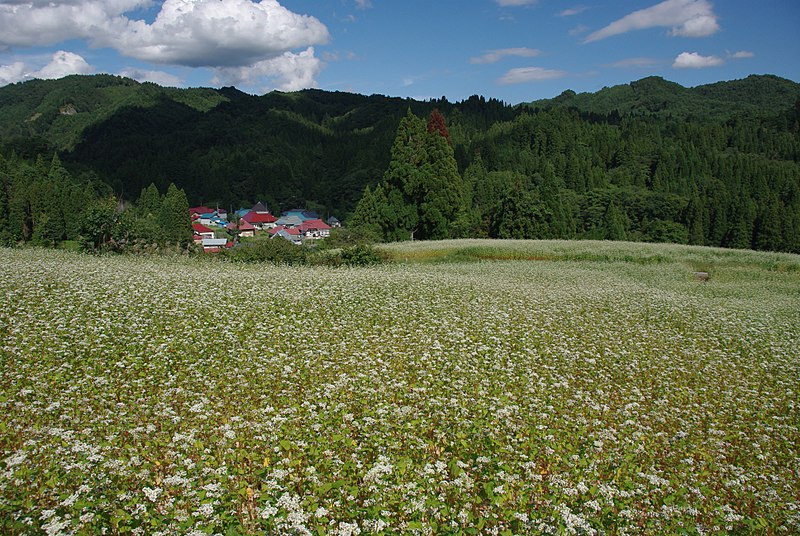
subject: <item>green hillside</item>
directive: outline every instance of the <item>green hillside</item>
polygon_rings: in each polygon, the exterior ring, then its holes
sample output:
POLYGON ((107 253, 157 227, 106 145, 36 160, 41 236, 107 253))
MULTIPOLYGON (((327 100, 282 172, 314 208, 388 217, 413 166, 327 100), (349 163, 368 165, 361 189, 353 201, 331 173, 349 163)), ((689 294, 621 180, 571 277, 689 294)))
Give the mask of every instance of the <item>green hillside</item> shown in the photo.
MULTIPOLYGON (((447 212, 460 220, 428 236, 526 238, 577 238, 672 242, 800 252, 800 83, 766 75, 690 88, 653 77, 587 94, 568 91, 553 99, 513 107, 478 95, 457 103, 440 100, 425 101, 314 90, 253 96, 228 87, 217 90, 164 88, 106 75, 28 82, 0 88, 0 149, 11 169, 5 181, 22 191, 34 171, 19 172, 19 162, 33 163, 39 155, 48 163, 57 151, 66 170, 79 182, 100 182, 130 202, 152 183, 163 194, 172 183, 184 190, 191 204, 216 204, 228 208, 264 200, 274 211, 300 206, 348 220, 365 191, 385 184, 400 121, 409 115, 426 120, 435 108, 443 113, 457 173, 460 194, 448 202, 447 212)), ((383 240, 410 236, 415 229, 395 227, 397 207, 423 203, 434 184, 418 184, 413 195, 395 183, 395 207, 375 205, 368 220, 383 240)), ((411 151, 408 164, 437 167, 440 156, 417 158, 411 151)), ((8 185, 5 197, 15 196, 8 185)))
POLYGON ((199 111, 206 111, 226 100, 223 94, 213 89, 194 88, 190 89, 163 88, 151 83, 141 83, 125 78, 109 75, 82 76, 75 75, 56 80, 33 80, 28 82, 8 85, 0 89, 0 138, 42 138, 53 147, 62 150, 72 149, 81 139, 85 129, 110 117, 123 108, 130 107, 146 110, 165 100, 183 104, 199 111))
POLYGON ((780 112, 793 106, 800 97, 800 85, 789 80, 770 75, 751 75, 745 79, 722 82, 690 88, 653 76, 626 84, 603 89, 595 93, 579 93, 569 90, 554 98, 535 101, 525 105, 531 108, 569 107, 580 111, 601 114, 654 114, 711 119, 726 119, 741 113, 760 115, 780 112))

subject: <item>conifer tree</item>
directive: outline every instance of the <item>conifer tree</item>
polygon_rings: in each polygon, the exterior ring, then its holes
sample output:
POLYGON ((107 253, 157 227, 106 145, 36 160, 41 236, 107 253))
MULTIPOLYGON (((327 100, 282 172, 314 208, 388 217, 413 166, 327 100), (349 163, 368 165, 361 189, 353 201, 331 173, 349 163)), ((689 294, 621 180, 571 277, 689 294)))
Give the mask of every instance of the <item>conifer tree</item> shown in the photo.
POLYGON ((385 201, 377 198, 373 201, 378 207, 377 212, 384 214, 381 218, 384 240, 423 239, 437 239, 450 237, 453 224, 465 210, 462 179, 458 171, 453 150, 438 127, 429 132, 424 122, 412 113, 410 109, 400 122, 392 148, 390 164, 379 187, 385 195, 385 201))
POLYGON ((427 124, 427 131, 433 134, 437 134, 445 138, 449 145, 452 145, 450 136, 444 116, 441 113, 437 107, 430 114, 427 124))
POLYGON ((604 219, 605 234, 604 238, 608 240, 625 240, 627 237, 625 226, 625 218, 622 212, 616 203, 612 200, 609 204, 604 219))
POLYGON ((167 242, 183 245, 188 244, 192 239, 193 234, 189 212, 189 204, 184 191, 176 187, 174 183, 170 183, 166 194, 163 200, 160 213, 159 222, 167 242))

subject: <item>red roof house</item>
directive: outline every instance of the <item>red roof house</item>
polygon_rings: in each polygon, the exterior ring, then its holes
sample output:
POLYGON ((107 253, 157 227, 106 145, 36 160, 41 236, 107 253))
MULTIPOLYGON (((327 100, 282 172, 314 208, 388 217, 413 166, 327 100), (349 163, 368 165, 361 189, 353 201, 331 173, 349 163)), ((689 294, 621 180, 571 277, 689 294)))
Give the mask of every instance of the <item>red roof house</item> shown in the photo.
POLYGON ((236 223, 230 223, 227 228, 232 231, 238 231, 240 237, 251 237, 255 236, 255 232, 256 228, 251 224, 242 218, 238 223, 238 227, 236 223))
POLYGON ((201 239, 206 238, 214 238, 215 235, 213 230, 199 223, 195 223, 191 226, 193 227, 194 235, 201 238, 201 239))
POLYGON ((305 220, 297 229, 299 230, 305 239, 321 239, 330 236, 330 226, 320 219, 305 220))
POLYGON ((277 220, 274 216, 268 213, 261 213, 253 211, 250 211, 241 218, 246 221, 258 229, 262 230, 266 228, 268 229, 274 227, 277 220))

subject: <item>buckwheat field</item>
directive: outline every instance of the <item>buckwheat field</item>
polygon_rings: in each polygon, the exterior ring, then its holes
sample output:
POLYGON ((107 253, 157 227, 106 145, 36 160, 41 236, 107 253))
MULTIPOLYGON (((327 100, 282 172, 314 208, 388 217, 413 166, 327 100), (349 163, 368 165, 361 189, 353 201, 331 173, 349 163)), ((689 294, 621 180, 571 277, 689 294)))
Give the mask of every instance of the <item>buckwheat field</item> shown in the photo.
POLYGON ((511 242, 499 249, 478 241, 462 245, 482 260, 441 260, 443 244, 387 246, 395 262, 371 268, 240 266, 210 259, 99 257, 46 250, 0 250, 0 521, 3 534, 545 534, 798 534, 800 526, 800 257, 673 246, 511 242))

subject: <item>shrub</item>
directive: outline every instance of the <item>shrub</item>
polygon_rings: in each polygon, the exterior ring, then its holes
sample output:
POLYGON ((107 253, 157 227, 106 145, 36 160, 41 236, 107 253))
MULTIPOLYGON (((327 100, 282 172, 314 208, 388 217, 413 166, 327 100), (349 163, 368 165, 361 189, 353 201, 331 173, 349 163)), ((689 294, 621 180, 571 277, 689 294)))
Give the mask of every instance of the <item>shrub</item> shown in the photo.
POLYGON ((300 265, 306 264, 309 252, 305 247, 295 245, 281 238, 275 239, 263 239, 243 242, 231 249, 222 252, 222 257, 235 262, 253 263, 262 262, 269 262, 275 264, 300 265))
POLYGON ((384 261, 374 247, 366 244, 359 244, 352 246, 343 248, 339 254, 344 264, 352 266, 365 266, 379 264, 384 261))

